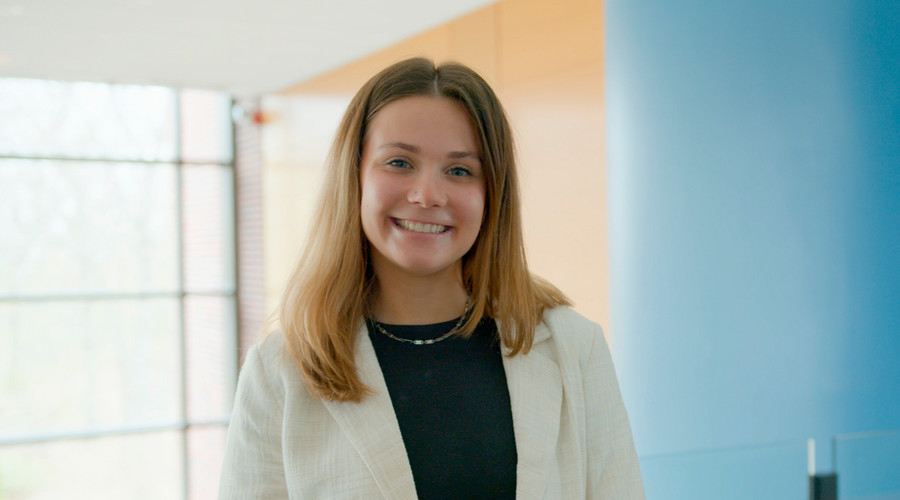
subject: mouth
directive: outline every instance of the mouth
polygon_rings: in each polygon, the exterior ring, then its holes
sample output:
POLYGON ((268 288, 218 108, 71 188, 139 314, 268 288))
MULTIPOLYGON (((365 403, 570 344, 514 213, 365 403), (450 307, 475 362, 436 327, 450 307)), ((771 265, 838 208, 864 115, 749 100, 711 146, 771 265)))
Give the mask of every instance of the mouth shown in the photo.
POLYGON ((433 234, 440 234, 448 231, 453 227, 432 223, 428 223, 416 222, 403 219, 391 218, 394 225, 404 230, 418 233, 433 234))

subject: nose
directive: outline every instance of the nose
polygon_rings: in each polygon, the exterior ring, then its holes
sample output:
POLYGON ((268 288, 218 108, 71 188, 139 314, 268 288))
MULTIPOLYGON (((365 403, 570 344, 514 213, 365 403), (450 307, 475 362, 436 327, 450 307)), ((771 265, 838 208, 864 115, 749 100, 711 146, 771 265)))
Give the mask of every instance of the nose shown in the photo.
POLYGON ((418 172, 413 181, 408 193, 408 202, 426 207, 442 206, 447 203, 448 196, 439 173, 430 169, 423 169, 418 172))

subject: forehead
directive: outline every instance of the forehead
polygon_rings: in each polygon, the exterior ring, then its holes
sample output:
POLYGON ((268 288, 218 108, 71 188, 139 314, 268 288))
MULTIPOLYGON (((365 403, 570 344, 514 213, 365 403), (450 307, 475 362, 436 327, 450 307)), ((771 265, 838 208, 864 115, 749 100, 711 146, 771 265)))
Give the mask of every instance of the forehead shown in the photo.
POLYGON ((367 127, 364 146, 377 148, 385 144, 400 142, 414 145, 420 148, 436 152, 449 151, 465 151, 480 152, 480 147, 473 123, 468 113, 461 103, 445 97, 425 96, 403 97, 390 103, 377 112, 367 127))

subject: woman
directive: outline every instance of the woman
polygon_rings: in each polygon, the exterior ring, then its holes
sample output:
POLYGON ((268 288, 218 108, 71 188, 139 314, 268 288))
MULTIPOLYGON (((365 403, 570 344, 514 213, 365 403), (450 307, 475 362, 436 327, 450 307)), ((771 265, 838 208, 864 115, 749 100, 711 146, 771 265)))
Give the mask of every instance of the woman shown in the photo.
POLYGON ((281 300, 281 329, 250 350, 242 370, 229 432, 220 498, 604 498, 643 498, 637 459, 606 343, 599 327, 567 308, 568 300, 555 287, 528 274, 523 247, 512 135, 499 101, 484 80, 466 66, 411 59, 388 67, 365 84, 348 107, 332 147, 324 193, 309 242, 281 300))

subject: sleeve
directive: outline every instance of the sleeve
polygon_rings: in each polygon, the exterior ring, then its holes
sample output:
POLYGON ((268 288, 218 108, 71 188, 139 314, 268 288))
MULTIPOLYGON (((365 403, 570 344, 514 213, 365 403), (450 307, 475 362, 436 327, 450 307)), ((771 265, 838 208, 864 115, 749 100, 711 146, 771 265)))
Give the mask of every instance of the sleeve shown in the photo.
POLYGON ((239 377, 234 406, 229 426, 219 492, 219 500, 240 499, 286 499, 288 496, 283 466, 281 440, 284 396, 273 389, 270 377, 271 367, 267 367, 256 345, 249 351, 239 377))
POLYGON ((593 325, 593 344, 584 372, 588 471, 587 498, 609 500, 640 500, 645 499, 639 464, 625 407, 622 399, 608 346, 599 325, 593 325))

